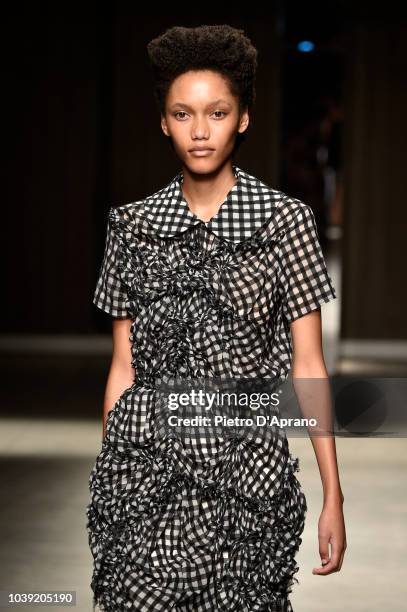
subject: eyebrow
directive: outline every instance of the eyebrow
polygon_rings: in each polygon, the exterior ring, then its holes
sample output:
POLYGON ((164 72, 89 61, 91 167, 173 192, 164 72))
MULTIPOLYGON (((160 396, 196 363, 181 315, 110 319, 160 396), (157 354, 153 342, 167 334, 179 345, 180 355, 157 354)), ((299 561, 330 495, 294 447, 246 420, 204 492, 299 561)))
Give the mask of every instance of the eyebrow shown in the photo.
MULTIPOLYGON (((221 99, 218 99, 208 103, 208 106, 211 106, 222 103, 227 105, 230 106, 230 103, 225 100, 221 99)), ((171 105, 171 108, 173 108, 177 106, 181 106, 190 110, 192 110, 192 109, 188 104, 181 102, 176 102, 171 105)))

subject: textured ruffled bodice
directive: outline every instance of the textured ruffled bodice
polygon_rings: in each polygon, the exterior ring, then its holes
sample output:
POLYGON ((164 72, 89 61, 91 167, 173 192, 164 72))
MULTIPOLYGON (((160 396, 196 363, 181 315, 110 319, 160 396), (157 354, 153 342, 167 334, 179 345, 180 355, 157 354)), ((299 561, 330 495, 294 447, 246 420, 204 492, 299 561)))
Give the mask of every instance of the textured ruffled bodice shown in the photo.
POLYGON ((126 307, 133 319, 131 334, 133 364, 139 382, 152 385, 163 370, 177 376, 279 376, 288 368, 289 355, 281 351, 273 351, 275 338, 286 336, 285 322, 282 315, 281 287, 272 280, 279 277, 279 262, 275 255, 278 248, 278 234, 268 227, 243 243, 222 242, 213 234, 208 234, 203 225, 197 225, 177 239, 171 241, 141 231, 142 223, 134 211, 111 209, 110 220, 118 236, 121 254, 119 272, 127 293, 126 307))

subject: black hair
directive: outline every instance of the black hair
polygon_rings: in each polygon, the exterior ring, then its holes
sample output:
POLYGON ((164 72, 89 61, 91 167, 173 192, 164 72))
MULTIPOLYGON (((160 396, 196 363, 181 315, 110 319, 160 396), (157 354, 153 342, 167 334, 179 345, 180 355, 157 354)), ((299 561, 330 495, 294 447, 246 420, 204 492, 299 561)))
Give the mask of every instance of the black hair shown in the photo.
MULTIPOLYGON (((226 25, 204 25, 192 28, 177 26, 168 29, 161 35, 150 41, 147 46, 147 50, 151 65, 155 84, 154 96, 161 113, 165 115, 165 100, 172 82, 180 75, 190 70, 212 70, 227 78, 232 94, 238 97, 240 114, 246 107, 250 113, 254 105, 256 96, 255 83, 257 64, 257 50, 252 44, 249 38, 244 35, 244 31, 225 24, 226 25)), ((236 139, 235 152, 246 136, 247 129, 243 134, 238 133, 236 139)))

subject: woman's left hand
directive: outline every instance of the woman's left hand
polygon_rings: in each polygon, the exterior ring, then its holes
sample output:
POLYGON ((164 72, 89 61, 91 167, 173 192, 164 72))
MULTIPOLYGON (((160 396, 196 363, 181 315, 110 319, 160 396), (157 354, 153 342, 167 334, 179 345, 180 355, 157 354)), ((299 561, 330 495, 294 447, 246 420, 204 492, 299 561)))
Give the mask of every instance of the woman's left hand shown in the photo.
POLYGON ((345 524, 343 510, 343 496, 341 499, 327 500, 324 504, 319 520, 318 525, 319 552, 321 559, 322 566, 317 568, 313 568, 312 574, 326 575, 331 573, 340 571, 347 546, 345 524), (329 544, 331 544, 331 556, 329 553, 329 544))

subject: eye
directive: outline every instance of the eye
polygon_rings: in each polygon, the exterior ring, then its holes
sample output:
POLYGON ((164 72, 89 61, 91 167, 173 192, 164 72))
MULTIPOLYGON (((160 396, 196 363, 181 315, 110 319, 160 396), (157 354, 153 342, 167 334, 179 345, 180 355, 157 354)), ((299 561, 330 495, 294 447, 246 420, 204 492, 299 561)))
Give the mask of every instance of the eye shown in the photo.
POLYGON ((174 116, 177 117, 177 115, 181 114, 186 115, 185 111, 178 111, 174 113, 174 116))
MULTIPOLYGON (((177 111, 174 113, 174 117, 178 119, 183 120, 186 118, 187 114, 185 111, 177 111)), ((222 119, 224 115, 226 115, 228 114, 224 111, 216 110, 218 111, 214 111, 214 114, 216 119, 222 119)))

